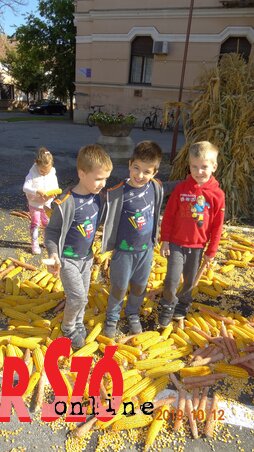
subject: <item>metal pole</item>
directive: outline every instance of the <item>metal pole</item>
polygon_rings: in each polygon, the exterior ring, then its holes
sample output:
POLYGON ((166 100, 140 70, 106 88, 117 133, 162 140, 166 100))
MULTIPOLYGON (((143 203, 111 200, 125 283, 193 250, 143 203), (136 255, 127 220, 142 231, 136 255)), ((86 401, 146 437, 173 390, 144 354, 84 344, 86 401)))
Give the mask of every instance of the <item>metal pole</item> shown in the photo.
MULTIPOLYGON (((179 102, 181 102, 182 98, 183 87, 184 81, 185 72, 187 57, 189 41, 190 32, 192 19, 193 8, 194 4, 194 0, 191 0, 190 5, 189 15, 187 28, 184 52, 182 67, 181 77, 179 90, 178 101, 179 102)), ((172 164, 176 154, 176 150, 178 134, 179 122, 180 109, 181 108, 177 107, 175 119, 175 125, 173 133, 172 144, 170 158, 170 164, 172 164)))

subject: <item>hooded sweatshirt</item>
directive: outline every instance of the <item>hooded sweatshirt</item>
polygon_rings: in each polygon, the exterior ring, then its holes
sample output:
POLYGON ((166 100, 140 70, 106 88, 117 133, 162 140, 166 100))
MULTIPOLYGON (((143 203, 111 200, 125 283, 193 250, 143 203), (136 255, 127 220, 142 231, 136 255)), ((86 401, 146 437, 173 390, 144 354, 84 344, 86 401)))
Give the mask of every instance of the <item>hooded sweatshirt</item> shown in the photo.
POLYGON ((221 235, 224 220, 225 202, 225 197, 224 193, 219 187, 218 181, 212 176, 204 185, 199 186, 190 174, 186 180, 176 186, 167 203, 161 226, 161 240, 175 244, 179 246, 191 248, 203 248, 208 244, 205 254, 210 257, 214 257, 216 253, 221 235))

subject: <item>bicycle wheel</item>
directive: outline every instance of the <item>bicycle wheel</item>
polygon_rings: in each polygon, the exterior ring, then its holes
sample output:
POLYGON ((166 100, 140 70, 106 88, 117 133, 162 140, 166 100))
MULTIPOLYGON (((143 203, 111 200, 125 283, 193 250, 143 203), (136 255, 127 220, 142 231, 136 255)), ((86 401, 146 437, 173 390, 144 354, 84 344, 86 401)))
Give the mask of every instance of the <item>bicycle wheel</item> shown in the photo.
POLYGON ((153 120, 152 123, 152 128, 155 129, 156 129, 157 125, 158 118, 157 114, 154 114, 153 120))
POLYGON ((87 119, 87 123, 89 127, 93 127, 95 124, 95 122, 93 118, 93 114, 91 113, 89 113, 87 119))
POLYGON ((150 117, 148 116, 144 119, 142 127, 143 131, 145 131, 152 126, 151 125, 150 117))

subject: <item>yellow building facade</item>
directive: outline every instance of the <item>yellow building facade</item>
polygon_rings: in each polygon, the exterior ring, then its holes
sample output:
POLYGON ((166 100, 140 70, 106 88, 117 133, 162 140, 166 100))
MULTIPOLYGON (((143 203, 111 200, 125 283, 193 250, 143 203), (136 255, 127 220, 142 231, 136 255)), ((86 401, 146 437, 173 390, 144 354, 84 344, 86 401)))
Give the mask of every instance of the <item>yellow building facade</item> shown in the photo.
MULTIPOLYGON (((92 105, 104 105, 103 110, 116 113, 133 113, 141 122, 153 106, 163 107, 164 102, 178 100, 183 58, 191 0, 110 0, 75 0, 76 46, 76 94, 76 107, 73 120, 78 123, 84 123, 92 105)), ((222 52, 240 52, 247 59, 253 56, 254 30, 254 0, 194 0, 186 68, 183 91, 183 101, 190 101, 195 95, 198 78, 204 69, 216 65, 222 52)))

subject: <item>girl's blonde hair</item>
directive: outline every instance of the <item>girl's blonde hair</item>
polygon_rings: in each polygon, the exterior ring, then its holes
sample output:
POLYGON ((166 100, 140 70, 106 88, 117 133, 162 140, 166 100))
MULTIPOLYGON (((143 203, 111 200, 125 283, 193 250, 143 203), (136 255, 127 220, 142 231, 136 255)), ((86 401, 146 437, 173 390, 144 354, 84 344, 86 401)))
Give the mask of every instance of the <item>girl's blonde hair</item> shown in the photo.
POLYGON ((50 163, 53 167, 54 161, 53 156, 49 150, 45 147, 40 147, 37 153, 36 160, 35 158, 35 163, 40 166, 48 166, 50 163))
POLYGON ((106 171, 112 171, 113 166, 110 158, 103 148, 103 147, 97 144, 91 144, 80 148, 77 159, 77 169, 85 172, 86 173, 93 171, 96 168, 102 168, 106 171))

